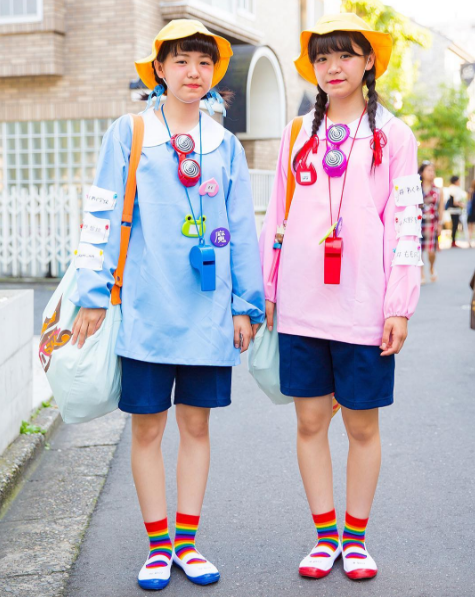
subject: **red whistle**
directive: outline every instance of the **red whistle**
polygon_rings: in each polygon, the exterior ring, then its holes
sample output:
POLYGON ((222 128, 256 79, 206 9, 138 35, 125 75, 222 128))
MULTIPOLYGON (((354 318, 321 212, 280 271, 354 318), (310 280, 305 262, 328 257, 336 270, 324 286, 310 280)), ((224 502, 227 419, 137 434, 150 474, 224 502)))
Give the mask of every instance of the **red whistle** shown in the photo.
POLYGON ((325 241, 324 268, 324 284, 340 284, 341 264, 343 244, 343 239, 338 237, 328 237, 325 241))

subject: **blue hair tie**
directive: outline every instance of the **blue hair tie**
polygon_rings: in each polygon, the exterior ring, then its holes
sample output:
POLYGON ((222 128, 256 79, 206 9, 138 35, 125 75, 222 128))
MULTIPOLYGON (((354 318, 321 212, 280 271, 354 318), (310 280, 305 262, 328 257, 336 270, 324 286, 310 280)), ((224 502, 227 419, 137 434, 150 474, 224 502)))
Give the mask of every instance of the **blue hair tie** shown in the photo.
POLYGON ((147 109, 151 106, 153 98, 156 97, 156 99, 154 109, 158 111, 160 104, 160 99, 164 92, 165 92, 165 88, 162 84, 158 84, 149 95, 146 108, 147 109))
POLYGON ((226 110, 224 100, 218 92, 213 90, 207 93, 204 99, 205 104, 210 116, 214 115, 213 103, 217 102, 222 105, 223 116, 226 117, 226 110))

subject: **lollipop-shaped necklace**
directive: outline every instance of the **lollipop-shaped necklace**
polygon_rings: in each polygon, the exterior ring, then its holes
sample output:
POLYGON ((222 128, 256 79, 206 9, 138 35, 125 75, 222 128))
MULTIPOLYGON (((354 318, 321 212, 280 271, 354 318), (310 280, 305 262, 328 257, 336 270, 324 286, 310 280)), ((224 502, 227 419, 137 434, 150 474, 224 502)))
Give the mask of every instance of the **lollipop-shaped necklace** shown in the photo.
POLYGON ((331 177, 341 177, 347 166, 347 157, 339 147, 343 143, 347 140, 350 134, 350 128, 345 124, 333 124, 326 132, 327 147, 326 152, 323 158, 323 168, 327 175, 331 177))
MULTIPOLYGON (((330 177, 341 177, 348 165, 348 159, 344 152, 339 147, 350 137, 350 128, 345 124, 334 124, 329 128, 327 128, 327 114, 325 114, 325 125, 327 148, 322 161, 323 168, 326 174, 330 177)), ((358 123, 358 129, 366 110, 366 105, 358 123)))

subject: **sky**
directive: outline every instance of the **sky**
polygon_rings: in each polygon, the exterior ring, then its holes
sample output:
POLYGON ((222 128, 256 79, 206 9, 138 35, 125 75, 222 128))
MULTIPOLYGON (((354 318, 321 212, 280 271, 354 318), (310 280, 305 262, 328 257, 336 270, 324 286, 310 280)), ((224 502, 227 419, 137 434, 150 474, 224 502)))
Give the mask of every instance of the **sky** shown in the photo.
POLYGON ((399 12, 411 18, 421 25, 432 28, 440 32, 470 53, 475 59, 475 0, 425 0, 382 0, 385 4, 389 5, 399 12))
POLYGON ((383 0, 384 4, 390 5, 398 11, 414 19, 421 24, 427 26, 442 25, 447 22, 454 23, 469 23, 475 26, 475 2, 472 0, 445 0, 383 0), (447 10, 450 5, 450 11, 447 10))

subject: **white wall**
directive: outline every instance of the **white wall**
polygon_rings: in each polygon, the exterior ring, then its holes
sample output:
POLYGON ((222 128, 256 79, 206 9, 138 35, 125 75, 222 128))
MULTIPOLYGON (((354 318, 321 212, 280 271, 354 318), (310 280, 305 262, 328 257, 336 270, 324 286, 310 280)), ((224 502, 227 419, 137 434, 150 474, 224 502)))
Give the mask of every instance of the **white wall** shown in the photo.
POLYGON ((33 321, 33 290, 0 290, 0 455, 18 435, 22 420, 29 420, 32 407, 32 355, 33 321))

